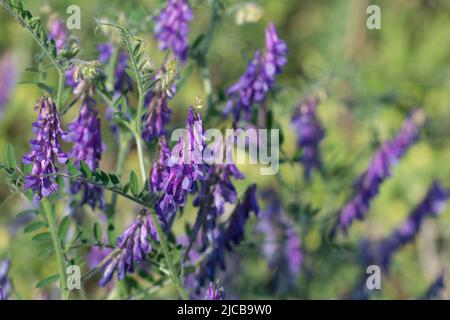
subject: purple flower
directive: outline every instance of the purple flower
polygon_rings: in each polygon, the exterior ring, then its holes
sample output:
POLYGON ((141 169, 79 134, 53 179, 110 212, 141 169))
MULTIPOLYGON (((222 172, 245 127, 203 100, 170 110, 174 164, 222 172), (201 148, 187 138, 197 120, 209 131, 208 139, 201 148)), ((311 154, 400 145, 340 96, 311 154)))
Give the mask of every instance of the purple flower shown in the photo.
POLYGON ((8 52, 3 55, 0 60, 0 89, 1 87, 0 96, 0 117, 1 117, 6 106, 10 99, 12 91, 16 84, 17 72, 14 62, 14 58, 12 54, 8 52))
POLYGON ((272 23, 266 29, 266 50, 264 54, 259 51, 256 52, 253 58, 250 62, 243 76, 239 79, 237 83, 228 88, 227 93, 229 100, 225 110, 225 114, 233 113, 235 124, 243 117, 248 121, 251 121, 253 114, 253 105, 257 103, 261 104, 265 101, 268 91, 274 86, 275 80, 275 76, 281 72, 281 68, 287 61, 287 47, 285 42, 279 38, 272 23))
POLYGON ((55 165, 55 158, 61 163, 66 163, 68 159, 67 154, 63 153, 60 145, 59 140, 65 133, 62 129, 56 107, 50 97, 42 97, 34 109, 39 109, 39 114, 37 122, 33 123, 33 128, 36 138, 30 141, 32 151, 28 154, 23 156, 22 160, 24 164, 33 164, 31 173, 25 177, 24 188, 26 190, 31 188, 35 194, 35 200, 39 200, 43 197, 47 197, 53 192, 58 190, 58 185, 54 180, 53 174, 59 170, 55 165))
POLYGON ((232 204, 236 202, 237 198, 237 192, 230 178, 239 179, 243 179, 244 175, 240 172, 234 164, 216 164, 209 167, 204 181, 202 181, 202 186, 198 196, 195 201, 194 205, 198 205, 203 201, 208 198, 210 202, 209 205, 209 210, 213 212, 214 216, 223 215, 225 203, 229 203, 232 204))
POLYGON ((197 238, 194 242, 189 256, 191 263, 196 264, 196 258, 206 253, 207 255, 193 274, 189 275, 186 279, 186 285, 192 290, 193 296, 198 296, 201 288, 207 280, 213 281, 216 277, 216 273, 218 269, 225 270, 225 256, 226 250, 232 251, 234 244, 239 244, 243 238, 245 224, 251 211, 258 215, 259 209, 256 199, 256 185, 252 185, 247 190, 242 200, 236 207, 232 214, 230 223, 228 225, 222 224, 219 225, 217 220, 218 212, 205 203, 213 202, 206 198, 202 200, 196 223, 200 222, 201 233, 197 233, 197 238))
POLYGON ((165 126, 170 120, 171 111, 168 106, 168 98, 167 93, 163 90, 156 90, 152 91, 148 98, 149 102, 147 111, 143 117, 143 121, 142 136, 147 143, 151 143, 154 138, 158 138, 162 136, 167 134, 165 126))
POLYGON ((54 40, 55 41, 56 49, 59 51, 65 47, 67 43, 68 37, 68 32, 65 25, 63 21, 58 18, 51 18, 53 19, 49 20, 48 27, 48 34, 49 38, 54 40))
POLYGON ((320 169, 322 164, 319 148, 319 144, 324 137, 324 130, 321 125, 316 116, 316 109, 319 101, 318 98, 311 98, 301 103, 293 115, 292 120, 292 125, 297 135, 297 144, 302 153, 300 160, 304 167, 304 175, 306 179, 310 179, 312 171, 315 169, 320 169))
MULTIPOLYGON (((132 80, 126 72, 126 68, 128 67, 128 56, 127 52, 123 50, 119 50, 114 74, 114 99, 117 99, 124 93, 132 90, 132 80)), ((114 48, 112 44, 108 43, 105 43, 98 45, 97 49, 99 53, 99 61, 103 64, 107 64, 109 63, 114 52, 114 48)), ((117 137, 118 127, 113 120, 113 116, 114 110, 112 106, 109 106, 106 110, 106 117, 110 123, 110 129, 113 134, 117 137)), ((122 111, 122 105, 117 105, 118 111, 122 111)))
POLYGON ((275 28, 275 26, 272 22, 266 29, 265 32, 266 52, 264 64, 265 72, 270 78, 270 76, 274 77, 277 73, 278 74, 282 72, 282 68, 287 62, 287 56, 286 58, 288 48, 285 42, 279 38, 275 28))
POLYGON ((156 228, 150 215, 146 209, 142 209, 136 220, 118 237, 116 246, 120 249, 120 252, 113 258, 107 264, 99 285, 104 288, 108 282, 110 282, 116 270, 118 280, 123 280, 126 274, 127 273, 134 273, 134 266, 136 262, 142 262, 145 258, 152 250, 152 246, 150 240, 152 238, 159 242, 159 240, 156 228))
POLYGON ((259 206, 257 201, 256 192, 256 185, 254 184, 247 189, 243 198, 238 204, 232 214, 231 220, 225 233, 225 243, 227 248, 231 250, 233 244, 237 245, 240 244, 244 237, 244 230, 246 222, 248 219, 251 212, 258 216, 259 212, 259 206))
POLYGON ((158 147, 159 145, 159 157, 153 164, 150 174, 150 180, 149 187, 151 193, 156 193, 161 191, 164 189, 166 180, 169 173, 168 166, 167 168, 167 163, 171 155, 171 151, 168 145, 166 136, 159 137, 158 147))
POLYGON ((97 46, 97 49, 99 53, 98 60, 103 64, 107 64, 111 58, 112 54, 113 56, 114 49, 113 45, 109 43, 102 43, 97 46))
POLYGON ((132 91, 132 80, 128 74, 127 75, 126 69, 128 66, 128 55, 126 51, 120 50, 118 54, 118 59, 115 71, 115 79, 114 88, 116 96, 121 93, 127 91, 132 91))
MULTIPOLYGON (((79 161, 84 161, 93 172, 97 169, 104 149, 101 136, 101 126, 97 111, 94 109, 96 101, 87 95, 84 99, 78 118, 68 125, 69 133, 64 138, 66 141, 75 143, 69 156, 75 160, 75 165, 79 166, 79 161)), ((83 195, 82 204, 88 204, 94 209, 98 205, 102 209, 104 205, 103 200, 103 193, 101 188, 92 185, 76 182, 71 184, 71 191, 73 195, 83 189, 83 195)))
POLYGON ((294 275, 298 275, 301 269, 303 262, 303 254, 301 250, 301 241, 299 236, 293 225, 292 221, 291 224, 287 227, 286 234, 287 237, 284 249, 284 254, 290 274, 294 275))
POLYGON ((92 269, 98 266, 104 259, 108 257, 109 253, 110 255, 112 251, 112 249, 108 247, 103 247, 93 246, 90 251, 87 257, 87 263, 90 269, 92 269))
POLYGON ((12 286, 11 281, 8 276, 9 271, 11 263, 10 259, 5 259, 7 260, 0 261, 0 300, 6 300, 10 299, 11 294, 12 290, 12 286))
POLYGON ((72 91, 80 93, 78 92, 81 90, 78 90, 82 81, 79 80, 81 79, 75 79, 75 65, 70 65, 65 72, 65 81, 67 86, 73 88, 74 90, 72 91))
POLYGON ((193 18, 193 14, 190 8, 187 0, 168 0, 166 6, 159 15, 155 17, 155 24, 154 31, 156 39, 159 41, 159 49, 164 50, 171 49, 175 56, 179 58, 181 62, 185 62, 187 60, 188 52, 189 23, 193 18))
MULTIPOLYGON (((216 273, 218 269, 225 270, 226 267, 225 260, 226 245, 225 240, 225 230, 221 225, 212 229, 208 228, 202 232, 197 243, 195 243, 200 245, 195 249, 196 253, 194 256, 198 256, 205 253, 208 249, 209 253, 197 269, 192 277, 189 277, 188 282, 189 288, 196 294, 200 293, 200 288, 205 284, 206 280, 213 281, 216 277, 216 273)), ((207 227, 207 223, 204 227, 207 227)), ((195 261, 191 262, 195 264, 195 261)))
POLYGON ((356 219, 363 219, 370 206, 370 203, 378 193, 381 185, 391 174, 391 169, 399 160, 412 144, 418 140, 420 127, 424 122, 426 118, 420 109, 414 109, 403 125, 400 131, 394 139, 383 143, 379 150, 375 154, 371 161, 368 168, 357 180, 354 187, 356 194, 353 198, 344 208, 340 214, 338 221, 335 227, 335 231, 339 228, 346 232, 350 224, 356 219))
MULTIPOLYGON (((166 181, 170 171, 167 164, 171 156, 171 151, 167 143, 167 139, 165 136, 161 136, 158 143, 159 149, 159 158, 155 160, 151 169, 150 174, 149 188, 149 192, 155 194, 162 191, 165 187, 166 181)), ((176 211, 174 207, 169 211, 162 211, 160 206, 160 202, 157 202, 154 207, 156 212, 163 223, 165 231, 169 231, 171 227, 176 211)))
MULTIPOLYGON (((264 235, 264 241, 262 247, 263 254, 270 268, 278 271, 276 276, 278 281, 287 280, 282 282, 289 283, 292 279, 300 274, 302 264, 304 259, 301 247, 301 241, 298 233, 295 228, 295 224, 285 212, 282 207, 277 195, 274 190, 268 190, 262 196, 269 201, 266 210, 262 212, 258 223, 256 227, 256 231, 264 235)), ((285 283, 277 283, 282 286, 285 283)))
POLYGON ((428 216, 435 216, 444 210, 447 201, 450 196, 450 191, 443 189, 439 183, 435 181, 430 187, 423 201, 417 206, 403 223, 388 237, 379 243, 375 245, 366 244, 366 248, 365 252, 368 256, 366 257, 370 262, 378 264, 387 270, 389 266, 393 254, 416 237, 423 223, 424 219, 428 216))
POLYGON ((216 272, 218 269, 225 270, 225 250, 232 251, 234 245, 239 245, 242 241, 244 237, 244 228, 251 212, 254 212, 257 216, 259 212, 259 206, 256 197, 256 185, 251 185, 246 191, 242 199, 237 205, 231 216, 228 226, 221 225, 216 227, 216 216, 209 214, 206 222, 203 226, 203 231, 200 235, 200 247, 198 251, 203 253, 209 250, 209 254, 196 272, 195 276, 197 285, 196 290, 204 284, 207 279, 211 281, 216 278, 216 272))
POLYGON ((204 300, 224 300, 224 291, 222 287, 218 287, 215 283, 210 282, 204 298, 204 300))
POLYGON ((443 272, 437 277, 429 287, 425 294, 424 299, 428 300, 435 299, 439 299, 443 292, 445 288, 445 284, 446 280, 445 273, 443 272))
POLYGON ((211 163, 206 170, 205 177, 201 182, 200 192, 194 202, 194 206, 206 206, 206 210, 211 214, 213 220, 224 212, 225 203, 234 204, 237 199, 237 193, 235 188, 231 179, 244 179, 244 175, 239 171, 235 164, 229 161, 231 157, 224 158, 226 152, 225 147, 222 141, 217 140, 215 143, 204 150, 203 154, 205 162, 211 161, 211 163))
MULTIPOLYGON (((164 193, 159 203, 159 209, 163 212, 172 212, 185 205, 186 197, 187 193, 194 192, 197 188, 197 181, 203 179, 204 175, 204 164, 202 164, 202 156, 204 145, 204 137, 202 121, 200 114, 196 114, 191 106, 189 110, 185 133, 171 151, 170 155, 165 164, 166 168, 159 166, 162 171, 160 174, 165 177, 164 183, 154 183, 153 178, 154 173, 152 171, 151 187, 156 191, 164 193)), ((167 149, 164 149, 163 153, 167 153, 167 149)))
MULTIPOLYGON (((190 258, 194 264, 195 257, 205 253, 208 249, 209 253, 202 265, 196 270, 195 274, 187 278, 187 286, 192 289, 194 296, 198 296, 201 288, 207 279, 211 280, 215 279, 217 268, 225 270, 225 252, 226 248, 224 227, 218 224, 218 218, 224 211, 224 207, 225 203, 235 203, 237 199, 237 193, 230 178, 241 179, 244 177, 238 170, 234 164, 212 164, 206 170, 205 178, 201 182, 200 191, 197 197, 194 201, 194 205, 199 207, 197 218, 191 234, 197 236, 196 241, 191 240, 196 248, 190 251, 190 258)), ((220 143, 215 143, 213 148, 214 150, 214 156, 221 156, 219 152, 224 151, 220 143)))

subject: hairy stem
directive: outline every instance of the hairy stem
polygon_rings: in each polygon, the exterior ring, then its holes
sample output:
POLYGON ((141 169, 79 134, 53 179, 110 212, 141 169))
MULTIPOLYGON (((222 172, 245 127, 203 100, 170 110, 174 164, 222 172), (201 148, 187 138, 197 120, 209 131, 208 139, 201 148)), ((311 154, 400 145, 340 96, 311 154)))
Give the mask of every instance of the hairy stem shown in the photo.
POLYGON ((65 81, 65 72, 58 69, 58 87, 56 104, 57 110, 60 111, 62 110, 62 98, 65 81))
POLYGON ((113 52, 107 67, 106 70, 107 79, 106 84, 106 89, 110 92, 114 90, 115 80, 115 73, 119 50, 115 45, 113 51, 113 52))
POLYGON ((162 229, 156 214, 153 209, 150 209, 151 215, 156 227, 162 251, 170 272, 172 280, 181 298, 185 300, 190 299, 187 293, 183 287, 180 279, 177 273, 166 241, 167 241, 165 234, 162 229))
POLYGON ((42 41, 33 31, 28 22, 23 19, 20 15, 15 12, 14 11, 9 2, 5 0, 0 0, 0 5, 4 7, 6 11, 10 14, 18 21, 20 25, 26 29, 31 35, 35 41, 41 48, 51 62, 59 72, 63 72, 63 68, 62 66, 55 58, 42 41))
POLYGON ((60 277, 60 291, 62 300, 67 300, 69 297, 69 291, 67 285, 67 277, 64 262, 63 252, 61 244, 57 234, 57 230, 55 218, 55 215, 47 199, 43 198, 41 202, 49 227, 50 232, 52 239, 53 244, 60 277))
POLYGON ((143 149, 141 137, 137 135, 139 134, 135 134, 136 144, 137 145, 138 157, 139 164, 141 176, 143 185, 145 184, 146 179, 147 175, 144 162, 143 153, 143 149))

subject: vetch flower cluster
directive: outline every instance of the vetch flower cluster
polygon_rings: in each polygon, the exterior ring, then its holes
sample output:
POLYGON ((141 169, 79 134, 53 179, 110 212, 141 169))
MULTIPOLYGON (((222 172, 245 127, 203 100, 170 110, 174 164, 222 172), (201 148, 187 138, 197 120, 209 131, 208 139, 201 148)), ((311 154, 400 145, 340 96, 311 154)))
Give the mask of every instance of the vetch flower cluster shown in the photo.
POLYGON ((152 168, 150 190, 163 193, 158 205, 158 211, 163 213, 172 212, 185 205, 186 197, 187 193, 197 191, 197 181, 204 178, 204 166, 201 159, 204 146, 203 126, 200 113, 195 113, 192 107, 189 110, 184 135, 180 137, 178 142, 171 151, 168 160, 167 146, 162 145, 160 159, 156 165, 152 168), (165 160, 165 167, 161 164, 165 160))
POLYGON ((200 290, 207 280, 212 281, 216 278, 216 274, 218 270, 225 270, 226 266, 225 261, 225 254, 227 250, 232 251, 235 245, 239 245, 244 237, 244 227, 252 211, 258 216, 259 208, 256 197, 256 185, 251 185, 246 191, 242 199, 237 205, 231 216, 229 224, 219 224, 217 220, 219 214, 210 209, 211 198, 204 198, 201 203, 197 220, 201 222, 201 231, 195 243, 195 247, 190 252, 189 256, 191 263, 196 264, 196 260, 201 256, 206 254, 206 256, 195 272, 186 279, 186 286, 190 288, 194 296, 198 295, 200 290))
POLYGON ((366 250, 369 254, 369 258, 372 263, 377 263, 385 269, 388 269, 391 259, 395 252, 414 239, 418 233, 423 223, 424 219, 428 216, 435 216, 442 212, 445 208, 446 203, 450 196, 450 190, 447 190, 442 187, 439 182, 435 181, 430 187, 425 197, 420 204, 416 207, 402 224, 388 237, 376 245, 366 250))
MULTIPOLYGON (((223 214, 225 205, 225 203, 234 204, 237 199, 237 192, 233 184, 232 179, 244 179, 245 175, 240 172, 234 163, 230 163, 224 164, 219 162, 209 165, 206 169, 205 178, 200 182, 201 186, 197 197, 194 201, 194 206, 203 206, 202 211, 204 208, 207 212, 206 214, 211 216, 211 219, 215 220, 217 216, 223 214)), ((216 140, 213 145, 208 147, 210 149, 205 149, 204 158, 207 151, 211 151, 211 156, 223 158, 223 156, 226 152, 223 141, 216 140)))
POLYGON ((50 97, 42 97, 39 101, 34 110, 39 110, 38 120, 33 125, 33 130, 36 136, 30 143, 32 149, 30 153, 23 156, 22 160, 24 164, 33 164, 31 173, 25 177, 24 186, 25 190, 32 189, 35 195, 35 200, 39 200, 43 197, 47 197, 53 192, 58 190, 58 185, 54 180, 53 174, 59 171, 55 164, 56 159, 61 163, 66 163, 69 157, 62 150, 59 140, 65 133, 61 127, 59 116, 54 103, 50 97))
POLYGON ((56 49, 59 51, 63 49, 67 44, 68 36, 68 32, 64 23, 61 19, 54 17, 53 17, 49 20, 48 27, 48 34, 49 38, 55 41, 56 49))
POLYGON ((178 77, 177 62, 171 54, 166 60, 164 64, 156 73, 153 79, 156 83, 151 91, 146 94, 144 101, 144 105, 148 106, 143 118, 142 125, 142 137, 147 143, 151 143, 152 140, 167 134, 166 125, 169 123, 171 115, 171 111, 168 105, 169 98, 172 98, 176 91, 175 81, 178 77))
MULTIPOLYGON (((123 50, 118 50, 117 56, 117 60, 114 72, 114 86, 115 98, 117 98, 122 92, 126 91, 130 91, 132 88, 132 80, 128 74, 127 75, 126 69, 128 66, 128 53, 123 50)), ((112 44, 108 43, 105 43, 98 45, 97 49, 99 53, 99 57, 98 58, 101 63, 105 65, 109 63, 112 57, 114 52, 114 48, 112 44)))
POLYGON ((294 113, 292 119, 292 125, 297 135, 297 144, 302 153, 300 159, 301 162, 304 168, 304 177, 309 180, 313 171, 321 168, 322 164, 319 147, 320 142, 324 137, 325 132, 317 118, 316 111, 319 101, 318 97, 312 97, 302 102, 294 113))
POLYGON ((301 246, 300 236, 295 228, 295 224, 285 212, 282 207, 277 194, 274 190, 268 190, 262 195, 267 199, 268 203, 266 209, 262 212, 258 223, 256 227, 256 231, 264 235, 264 241, 262 245, 263 254, 268 263, 269 268, 277 271, 275 277, 276 282, 280 286, 284 286, 288 285, 292 278, 297 277, 300 273, 304 258, 301 246))
POLYGON ((191 9, 187 0, 168 0, 165 8, 155 18, 155 24, 154 31, 156 39, 159 41, 159 48, 162 50, 170 49, 173 53, 181 62, 185 62, 188 56, 189 38, 189 23, 193 18, 193 14, 191 9))
POLYGON ((120 252, 108 262, 103 275, 99 283, 100 287, 105 287, 108 282, 110 282, 116 270, 118 280, 123 280, 127 272, 128 273, 134 273, 135 263, 144 261, 145 257, 152 251, 151 238, 159 242, 159 240, 156 228, 150 215, 146 209, 142 209, 136 220, 118 237, 116 246, 120 249, 120 252))
POLYGON ((148 109, 144 116, 143 120, 142 137, 147 143, 151 143, 154 138, 158 138, 162 136, 167 134, 165 126, 170 120, 171 111, 168 106, 168 96, 165 90, 156 90, 151 92, 150 96, 148 98, 149 102, 148 105, 148 109))
POLYGON ((218 287, 217 284, 210 282, 206 293, 205 296, 204 300, 224 300, 225 298, 223 287, 218 287))
POLYGON ((244 229, 246 222, 249 218, 251 211, 258 217, 259 211, 259 207, 256 194, 256 185, 252 184, 247 190, 242 201, 238 203, 238 204, 232 214, 230 222, 228 227, 225 233, 225 243, 227 248, 231 250, 232 246, 240 244, 244 237, 244 229))
MULTIPOLYGON (((101 127, 98 113, 95 109, 95 100, 89 96, 85 96, 77 119, 68 125, 68 134, 62 138, 67 141, 74 143, 72 150, 69 155, 75 161, 75 165, 79 166, 79 161, 84 161, 93 172, 98 168, 104 147, 101 136, 101 127)), ((81 204, 88 204, 94 209, 97 205, 103 209, 103 193, 101 188, 92 185, 76 182, 71 183, 71 193, 76 194, 82 190, 83 196, 81 204)))
POLYGON ((276 75, 282 72, 282 66, 286 64, 287 60, 287 46, 285 42, 278 37, 274 24, 269 24, 265 31, 266 49, 264 54, 259 51, 256 52, 253 58, 250 62, 243 76, 239 79, 237 83, 228 88, 227 93, 229 99, 225 110, 225 114, 233 113, 235 124, 242 118, 247 121, 251 121, 253 116, 253 104, 262 104, 265 100, 268 92, 274 85, 276 75))
POLYGON ((371 201, 378 193, 381 185, 391 174, 391 169, 405 153, 411 145, 415 143, 419 138, 420 128, 423 124, 425 120, 425 116, 422 110, 418 109, 414 109, 404 123, 400 131, 394 139, 383 143, 379 150, 376 152, 371 161, 368 168, 357 180, 354 187, 356 194, 353 198, 344 208, 340 214, 335 229, 341 229, 346 232, 350 224, 356 219, 363 219, 370 206, 371 201))

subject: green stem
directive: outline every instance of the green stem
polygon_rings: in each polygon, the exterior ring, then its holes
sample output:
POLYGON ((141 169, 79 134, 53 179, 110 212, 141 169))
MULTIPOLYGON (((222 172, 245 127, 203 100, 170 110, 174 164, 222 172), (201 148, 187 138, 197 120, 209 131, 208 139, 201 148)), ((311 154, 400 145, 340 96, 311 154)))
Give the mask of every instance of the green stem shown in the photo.
POLYGON ((55 215, 47 199, 43 198, 41 201, 48 224, 53 244, 60 277, 60 285, 61 299, 66 301, 69 297, 69 291, 67 285, 67 279, 65 267, 64 263, 63 252, 60 241, 57 234, 57 230, 56 226, 55 215))
POLYGON ((114 89, 115 74, 116 66, 119 50, 117 46, 114 46, 113 54, 112 55, 107 67, 106 72, 107 76, 106 87, 109 92, 113 91, 114 89))
POLYGON ((64 71, 62 71, 58 69, 58 77, 59 75, 58 82, 58 86, 57 97, 56 106, 58 111, 61 111, 62 107, 61 105, 62 103, 62 98, 65 80, 65 76, 64 71))
POLYGON ((20 15, 16 13, 10 5, 9 3, 8 3, 4 0, 0 0, 0 5, 4 7, 6 11, 10 14, 18 21, 20 25, 26 29, 31 35, 35 41, 41 48, 51 62, 59 72, 64 72, 64 71, 62 66, 52 54, 47 47, 47 46, 35 33, 31 27, 28 20, 24 20, 20 15))
POLYGON ((145 185, 145 183, 147 175, 144 163, 143 152, 142 141, 140 137, 135 134, 136 143, 137 147, 139 164, 141 175, 143 185, 145 185))
MULTIPOLYGON (((183 299, 188 299, 188 295, 183 288, 180 280, 176 272, 167 244, 167 240, 164 233, 162 229, 159 221, 151 205, 145 204, 145 207, 147 207, 151 213, 153 220, 157 230, 158 236, 165 260, 169 268, 171 275, 172 280, 178 291, 180 295, 183 299)), ((141 123, 143 103, 143 95, 141 90, 139 90, 139 103, 137 117, 136 122, 136 126, 134 129, 128 122, 122 122, 130 131, 132 133, 136 143, 138 155, 138 160, 140 168, 142 182, 144 186, 147 177, 147 174, 145 168, 143 152, 143 146, 141 136, 141 123)))
MULTIPOLYGON (((121 136, 123 135, 119 133, 119 139, 118 156, 116 165, 115 170, 115 172, 120 179, 123 171, 123 167, 125 160, 128 148, 127 147, 128 141, 121 136)), ((109 215, 113 215, 115 211, 115 207, 117 202, 117 194, 113 192, 110 205, 110 210, 109 215)))
POLYGON ((208 106, 208 108, 212 107, 213 102, 212 87, 211 81, 210 79, 209 70, 207 66, 206 65, 202 65, 200 68, 200 73, 202 78, 203 84, 204 89, 206 94, 208 106))
POLYGON ((138 92, 139 96, 138 101, 138 106, 136 122, 136 132, 140 135, 142 128, 142 121, 143 107, 144 97, 143 90, 139 84, 138 86, 138 92))
POLYGON ((141 136, 142 126, 142 120, 144 96, 142 87, 140 83, 138 83, 138 106, 136 122, 136 127, 134 133, 135 138, 137 147, 139 164, 141 173, 142 182, 144 185, 146 180, 147 174, 145 167, 143 153, 143 148, 141 136))
POLYGON ((155 212, 150 208, 151 215, 153 220, 156 227, 159 240, 164 257, 167 264, 168 265, 172 280, 178 292, 182 299, 186 300, 190 299, 187 293, 183 287, 177 273, 171 256, 167 244, 167 240, 165 234, 162 229, 158 219, 155 212))
MULTIPOLYGON (((176 272, 175 267, 173 263, 172 257, 169 251, 165 234, 162 229, 159 221, 152 207, 148 207, 152 217, 154 223, 156 227, 159 240, 163 253, 166 262, 169 267, 170 272, 172 280, 178 292, 182 299, 189 299, 188 295, 182 286, 181 282, 176 272)), ((147 175, 145 169, 143 155, 143 149, 141 135, 140 136, 141 128, 141 113, 139 112, 142 108, 142 96, 140 93, 139 97, 138 117, 136 122, 136 126, 135 130, 130 129, 136 141, 138 156, 139 163, 141 172, 142 183, 145 184, 146 179, 147 175)))
MULTIPOLYGON (((119 135, 118 140, 119 138, 118 156, 116 165, 115 172, 121 180, 123 169, 124 163, 126 158, 128 147, 127 148, 128 143, 128 139, 124 138, 122 133, 120 132, 117 134, 119 135)), ((110 205, 109 204, 107 214, 108 222, 109 226, 114 226, 114 220, 116 209, 118 194, 116 193, 112 193, 110 205)), ((111 239, 115 239, 115 232, 113 232, 111 239)))
POLYGON ((147 172, 145 168, 144 158, 143 153, 143 146, 141 138, 140 130, 137 129, 137 122, 136 124, 136 128, 134 128, 127 122, 123 121, 122 124, 127 127, 132 134, 136 143, 137 150, 138 154, 138 159, 140 170, 141 177, 143 185, 145 185, 146 177, 147 179, 147 172))
POLYGON ((212 4, 210 25, 209 26, 208 31, 203 41, 201 50, 200 51, 200 55, 197 59, 197 63, 201 77, 203 82, 203 86, 207 97, 208 109, 212 108, 213 104, 213 96, 212 87, 208 65, 208 61, 207 56, 210 48, 212 44, 213 36, 216 30, 220 17, 219 8, 219 4, 217 0, 214 0, 212 4))

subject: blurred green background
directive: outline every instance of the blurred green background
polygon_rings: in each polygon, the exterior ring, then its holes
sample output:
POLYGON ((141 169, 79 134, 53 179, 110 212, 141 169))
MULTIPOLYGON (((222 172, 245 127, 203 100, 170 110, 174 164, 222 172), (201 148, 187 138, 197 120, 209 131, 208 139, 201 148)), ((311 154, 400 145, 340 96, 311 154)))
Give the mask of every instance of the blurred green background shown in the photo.
MULTIPOLYGON (((228 296, 246 298, 273 298, 332 299, 345 297, 364 270, 359 261, 358 245, 362 238, 378 239, 388 235, 422 199, 431 181, 438 178, 449 189, 450 182, 450 0, 426 0, 371 1, 365 0, 282 0, 253 1, 262 16, 256 21, 241 23, 238 18, 246 1, 226 1, 225 14, 215 34, 210 54, 209 67, 214 91, 222 92, 240 77, 253 53, 264 45, 264 29, 268 22, 274 21, 281 38, 287 42, 289 49, 288 64, 277 80, 277 89, 267 102, 284 132, 283 150, 291 157, 296 153, 296 136, 290 125, 291 114, 301 99, 312 93, 318 93, 324 98, 318 109, 319 117, 326 130, 326 136, 321 145, 325 171, 323 175, 316 174, 309 185, 303 178, 301 165, 282 165, 278 177, 260 175, 256 166, 241 167, 248 178, 235 184, 241 194, 250 183, 257 183, 259 189, 284 183, 299 186, 299 194, 282 191, 284 203, 298 225, 305 254, 305 266, 296 288, 280 295, 272 292, 268 280, 272 271, 267 268, 259 249, 261 237, 254 232, 255 217, 247 227, 246 242, 234 252, 241 257, 238 272, 224 283, 228 296), (393 176, 384 183, 365 221, 356 223, 351 227, 348 239, 338 239, 337 245, 329 242, 327 235, 331 223, 352 193, 352 181, 364 170, 380 142, 393 136, 413 106, 422 106, 430 121, 419 140, 393 170, 393 176), (366 29, 367 7, 371 3, 381 7, 382 30, 366 29), (313 216, 305 210, 289 210, 295 206, 315 208, 319 213, 313 216)), ((383 277, 382 291, 373 298, 414 298, 422 295, 430 284, 450 263, 450 209, 446 209, 437 219, 427 219, 417 240, 397 253, 393 261, 390 276, 383 277)), ((56 1, 23 1, 33 14, 46 17, 49 9, 64 19, 67 5, 76 4, 81 7, 82 29, 70 32, 78 38, 82 51, 78 57, 89 61, 97 58, 96 46, 109 40, 97 27, 94 18, 122 19, 148 42, 148 54, 159 65, 164 56, 155 45, 151 17, 162 7, 163 1, 60 0, 56 1)), ((34 289, 35 283, 44 277, 55 273, 54 259, 37 257, 38 246, 29 240, 33 234, 24 234, 14 217, 16 213, 28 207, 19 195, 11 195, 4 174, 0 172, 0 259, 10 255, 13 261, 12 278, 19 298, 38 298, 53 297, 47 290, 34 289)), ((31 124, 37 115, 32 109, 42 92, 36 85, 20 84, 16 88, 0 122, 0 153, 8 143, 14 145, 17 156, 28 151, 28 140, 32 137, 31 124)), ((40 52, 28 33, 15 22, 4 10, 0 10, 0 54, 11 51, 15 57, 20 82, 32 77, 25 69, 33 66, 33 56, 40 52)), ((181 77, 190 72, 189 78, 170 104, 174 114, 171 129, 182 125, 188 106, 195 103, 195 96, 205 97, 201 78, 193 61, 181 68, 181 77)), ((210 14, 209 1, 191 0, 195 16, 191 26, 190 41, 208 29, 210 14)), ((115 161, 115 146, 105 119, 103 134, 107 147, 100 167, 105 170, 113 170, 115 161)), ((119 204, 119 230, 135 216, 135 208, 122 199, 119 204)), ((106 294, 93 283, 89 284, 88 298, 102 298, 106 294)), ((133 149, 127 160, 127 168, 137 168, 137 159, 133 149)), ((192 222, 196 211, 188 205, 182 218, 192 222)), ((158 293, 155 297, 173 297, 174 291, 169 288, 158 293)), ((75 118, 76 107, 62 119, 65 125, 75 118)), ((50 73, 48 85, 56 87, 56 76, 50 73)), ((237 259, 229 259, 229 269, 237 268, 237 259)), ((95 212, 87 211, 90 220, 99 219, 95 212)), ((181 221, 176 224, 177 231, 184 229, 181 221)), ((446 298, 450 298, 450 286, 447 285, 446 298)), ((105 105, 99 101, 99 108, 104 111, 105 105)))

